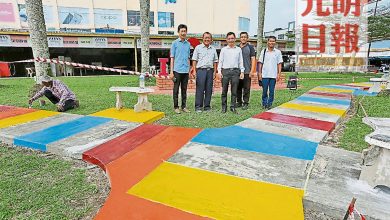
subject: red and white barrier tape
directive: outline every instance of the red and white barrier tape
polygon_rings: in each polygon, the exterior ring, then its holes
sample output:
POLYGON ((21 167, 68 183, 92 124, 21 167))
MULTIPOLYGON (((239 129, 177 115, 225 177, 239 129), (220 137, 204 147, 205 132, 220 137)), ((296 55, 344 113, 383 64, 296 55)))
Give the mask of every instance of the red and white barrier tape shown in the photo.
MULTIPOLYGON (((122 73, 133 75, 141 75, 141 73, 139 72, 132 71, 119 69, 113 68, 104 67, 92 65, 77 63, 65 61, 61 61, 57 59, 51 59, 41 58, 39 57, 34 60, 38 62, 52 63, 66 65, 70 66, 79 67, 87 69, 101 70, 113 72, 122 73)), ((145 77, 152 77, 164 79, 169 79, 169 77, 167 76, 162 76, 155 74, 145 73, 145 77)))
POLYGON ((14 63, 30 63, 35 61, 33 59, 29 59, 27 60, 13 61, 14 62, 0 61, 0 62, 5 63, 9 63, 7 64, 14 63))
POLYGON ((364 216, 352 205, 349 208, 349 219, 354 220, 355 220, 355 212, 361 219, 362 220, 366 220, 364 216))

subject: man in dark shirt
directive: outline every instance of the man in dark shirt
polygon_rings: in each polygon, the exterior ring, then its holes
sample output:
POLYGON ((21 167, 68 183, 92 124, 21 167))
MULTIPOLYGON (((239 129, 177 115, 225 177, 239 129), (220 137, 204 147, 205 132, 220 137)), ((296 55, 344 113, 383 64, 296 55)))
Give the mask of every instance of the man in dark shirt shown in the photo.
POLYGON ((237 107, 242 107, 244 111, 248 108, 250 96, 251 80, 251 75, 257 74, 256 73, 256 60, 255 56, 256 56, 254 47, 248 43, 248 33, 246 32, 241 32, 240 35, 240 45, 239 45, 242 51, 243 61, 245 69, 244 75, 244 79, 240 79, 237 91, 237 107))

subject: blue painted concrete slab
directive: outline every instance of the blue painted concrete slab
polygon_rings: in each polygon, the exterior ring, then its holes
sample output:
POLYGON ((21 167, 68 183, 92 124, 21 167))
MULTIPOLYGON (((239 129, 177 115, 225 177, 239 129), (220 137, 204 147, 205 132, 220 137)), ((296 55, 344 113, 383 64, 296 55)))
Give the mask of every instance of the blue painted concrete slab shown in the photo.
POLYGON ((357 87, 342 86, 340 85, 324 85, 320 87, 325 88, 331 88, 338 89, 353 90, 362 90, 361 88, 357 87))
POLYGON ((323 98, 311 97, 305 96, 301 96, 295 99, 308 102, 315 102, 329 104, 347 105, 349 106, 351 101, 349 100, 341 100, 331 99, 323 98))
POLYGON ((46 151, 46 145, 53 142, 72 136, 76 134, 87 130, 94 127, 108 122, 113 119, 98 117, 86 116, 81 118, 64 123, 44 129, 39 131, 16 137, 14 140, 14 145, 26 147, 46 151))
POLYGON ((353 95, 356 96, 377 96, 378 94, 379 93, 373 92, 374 93, 370 93, 367 91, 357 90, 355 91, 354 91, 353 95))
POLYGON ((313 160, 318 145, 317 143, 291 137, 269 133, 237 126, 228 126, 230 127, 221 128, 205 129, 194 138, 191 141, 205 144, 249 151, 257 152, 267 154, 307 160, 313 160))

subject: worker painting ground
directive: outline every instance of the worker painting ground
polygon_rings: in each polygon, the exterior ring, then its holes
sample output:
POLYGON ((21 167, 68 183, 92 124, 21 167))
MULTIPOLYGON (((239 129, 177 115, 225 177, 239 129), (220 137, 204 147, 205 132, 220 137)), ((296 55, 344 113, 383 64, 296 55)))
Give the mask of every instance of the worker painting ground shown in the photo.
MULTIPOLYGON (((315 187, 310 182, 309 176, 315 163, 316 154, 320 142, 332 132, 351 107, 351 97, 370 86, 368 85, 351 84, 339 86, 320 86, 289 102, 231 126, 220 128, 197 129, 149 124, 142 124, 138 121, 122 121, 116 112, 111 119, 110 114, 87 116, 63 113, 59 114, 7 106, 0 106, 1 127, 0 138, 3 142, 49 152, 68 157, 79 158, 99 166, 107 173, 111 186, 111 191, 104 205, 94 219, 143 219, 304 219, 304 205, 305 193, 310 193, 309 201, 316 201, 317 197, 315 187)), ((154 119, 153 115, 143 121, 151 123, 154 119)), ((321 150, 321 156, 326 156, 327 150, 321 150)))

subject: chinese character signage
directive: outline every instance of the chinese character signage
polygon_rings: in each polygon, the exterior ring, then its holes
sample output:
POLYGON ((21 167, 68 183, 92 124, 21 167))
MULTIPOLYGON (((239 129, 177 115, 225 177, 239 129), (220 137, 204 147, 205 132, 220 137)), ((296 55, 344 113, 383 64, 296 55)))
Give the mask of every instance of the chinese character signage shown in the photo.
POLYGON ((296 0, 296 18, 297 22, 296 35, 296 50, 299 60, 297 65, 298 71, 311 71, 360 72, 364 71, 367 63, 367 9, 365 0, 296 0))

